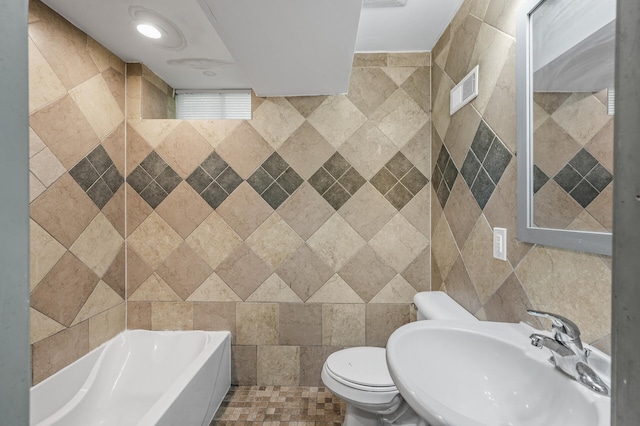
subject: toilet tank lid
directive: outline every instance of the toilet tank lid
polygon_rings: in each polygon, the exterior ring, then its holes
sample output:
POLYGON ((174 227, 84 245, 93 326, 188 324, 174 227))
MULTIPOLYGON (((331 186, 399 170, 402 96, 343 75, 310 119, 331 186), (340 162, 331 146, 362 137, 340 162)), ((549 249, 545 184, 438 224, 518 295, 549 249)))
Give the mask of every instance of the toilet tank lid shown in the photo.
POLYGON ((447 320, 470 320, 477 321, 477 318, 470 313, 444 292, 440 291, 432 291, 430 292, 420 292, 415 295, 413 300, 419 312, 428 319, 438 320, 442 319, 447 320))
POLYGON ((386 349, 377 347, 355 347, 338 351, 332 354, 327 358, 326 365, 329 370, 335 375, 349 382, 370 387, 391 387, 395 385, 389 373, 386 361, 386 349))

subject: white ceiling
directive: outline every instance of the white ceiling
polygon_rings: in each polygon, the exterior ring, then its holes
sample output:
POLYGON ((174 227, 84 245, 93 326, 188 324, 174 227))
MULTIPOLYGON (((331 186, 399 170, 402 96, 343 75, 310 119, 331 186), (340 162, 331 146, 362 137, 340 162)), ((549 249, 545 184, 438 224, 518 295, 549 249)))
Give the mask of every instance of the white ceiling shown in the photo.
POLYGON ((289 95, 346 93, 353 52, 430 51, 463 0, 408 0, 406 7, 364 8, 360 14, 360 0, 259 0, 89 0, 42 0, 49 6, 127 62, 142 62, 176 89, 201 89, 254 88, 258 95, 280 96, 289 95), (177 28, 178 47, 163 46, 136 33, 134 22, 140 11, 144 14, 156 14, 164 17, 168 28, 177 28))

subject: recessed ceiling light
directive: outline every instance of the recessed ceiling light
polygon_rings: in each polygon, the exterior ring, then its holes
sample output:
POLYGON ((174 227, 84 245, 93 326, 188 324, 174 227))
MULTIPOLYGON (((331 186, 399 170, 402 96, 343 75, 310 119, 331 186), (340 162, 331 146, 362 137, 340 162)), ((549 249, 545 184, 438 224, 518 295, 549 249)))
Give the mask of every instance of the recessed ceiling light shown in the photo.
POLYGON ((148 24, 140 24, 136 26, 137 30, 137 31, 148 38, 157 39, 161 38, 162 34, 161 33, 155 26, 148 24))

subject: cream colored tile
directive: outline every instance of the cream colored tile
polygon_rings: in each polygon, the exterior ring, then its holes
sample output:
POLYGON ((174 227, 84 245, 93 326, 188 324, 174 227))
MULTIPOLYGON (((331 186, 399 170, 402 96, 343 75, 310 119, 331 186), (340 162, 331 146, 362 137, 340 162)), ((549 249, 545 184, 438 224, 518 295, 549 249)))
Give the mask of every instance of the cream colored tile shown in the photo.
POLYGON ((278 208, 277 212, 296 232, 302 238, 306 240, 335 212, 333 209, 312 186, 305 182, 278 208))
MULTIPOLYGON (((138 120, 142 119, 142 80, 141 76, 137 76, 127 75, 126 80, 126 115, 128 120, 138 120)), ((127 71, 129 71, 129 67, 127 67, 127 71)))
POLYGON ((55 265, 66 252, 65 248, 33 220, 30 220, 30 290, 32 291, 46 275, 55 265))
POLYGON ((65 329, 63 325, 55 321, 47 316, 32 308, 30 308, 30 343, 32 344, 51 336, 65 329))
POLYGON ((440 219, 433 232, 431 245, 433 254, 437 268, 432 268, 439 271, 441 275, 441 279, 445 279, 459 254, 459 251, 447 222, 446 217, 442 216, 440 219))
POLYGON ((153 330, 193 330, 193 303, 168 302, 151 302, 151 325, 153 330))
POLYGON ((67 94, 66 89, 49 64, 45 59, 33 41, 29 38, 28 46, 29 54, 29 112, 31 113, 59 98, 67 94))
POLYGON ((126 308, 124 303, 121 304, 89 319, 89 345, 90 349, 94 349, 117 335, 125 329, 126 308))
POLYGON ((261 225, 257 228, 249 238, 247 238, 246 243, 258 256, 273 269, 275 269, 300 247, 304 242, 292 228, 275 212, 261 225))
POLYGON ((160 277, 155 272, 128 297, 127 301, 139 301, 143 302, 150 301, 175 302, 183 301, 168 284, 160 277))
POLYGON ((381 68, 383 72, 389 76, 395 84, 399 86, 403 84, 413 73, 418 67, 385 67, 381 68))
POLYGON ((323 346, 361 346, 365 344, 365 304, 326 304, 322 306, 323 330, 323 346))
POLYGON ((29 129, 29 158, 33 158, 32 157, 46 148, 45 144, 42 140, 35 132, 30 126, 29 129))
POLYGON ((432 125, 430 120, 423 127, 405 146, 402 150, 402 152, 424 176, 431 177, 431 139, 432 125))
POLYGON ((371 299, 369 303, 388 304, 386 303, 396 304, 400 304, 404 303, 408 304, 412 303, 414 295, 416 294, 416 290, 400 275, 396 275, 383 289, 371 299))
POLYGON ((157 152, 184 180, 211 154, 212 148, 198 132, 186 122, 184 121, 164 138, 163 142, 157 147, 157 152))
POLYGON ((239 296, 215 273, 212 273, 210 277, 205 280, 186 300, 190 302, 240 302, 241 300, 239 296))
POLYGON ((113 96, 107 84, 100 73, 84 83, 72 89, 69 93, 82 112, 100 140, 105 138, 117 127, 122 123, 124 117, 117 102, 113 96))
POLYGON ((397 89, 397 85, 379 68, 352 68, 347 96, 351 102, 363 112, 368 117, 397 89))
POLYGON ((468 105, 458 111, 451 117, 449 129, 444 140, 444 144, 448 150, 456 166, 460 171, 476 134, 482 118, 472 106, 468 105))
POLYGON ((387 64, 387 53, 355 53, 352 66, 355 67, 385 67, 387 64))
POLYGON ((262 163, 272 154, 273 150, 269 144, 264 139, 247 121, 244 121, 239 125, 216 147, 216 152, 244 179, 249 178, 262 163))
POLYGON ((367 241, 374 237, 382 228, 398 211, 369 183, 365 183, 365 185, 352 196, 339 211, 340 215, 367 241))
POLYGON ((339 304, 343 303, 348 304, 352 304, 365 303, 363 299, 337 274, 335 274, 319 289, 307 300, 307 303, 339 304))
POLYGON ((161 144, 165 137, 166 137, 182 122, 179 120, 158 120, 128 119, 127 124, 131 125, 136 132, 154 149, 161 144))
POLYGON ((278 336, 279 310, 277 304, 238 303, 236 309, 236 317, 237 345, 278 345, 278 336))
MULTIPOLYGON (((435 73, 439 72, 441 76, 438 87, 434 87, 434 96, 432 100, 433 105, 431 117, 434 125, 434 127, 441 138, 445 138, 448 130, 451 118, 450 113, 450 92, 455 85, 451 79, 441 70, 437 67, 434 67, 433 72, 435 73)), ((432 78, 435 80, 435 74, 432 78)))
POLYGON ((242 239, 234 232, 216 212, 213 212, 196 228, 186 240, 187 244, 214 269, 231 253, 242 243, 242 239), (212 240, 217 243, 211 244, 212 240))
POLYGON ((70 248, 71 252, 90 268, 101 278, 107 270, 118 253, 124 241, 118 232, 103 214, 99 213, 74 243, 70 248))
POLYGON ((125 302, 116 292, 103 281, 100 281, 83 306, 76 316, 72 324, 72 326, 110 309, 125 302))
MULTIPOLYGON (((120 61, 117 57, 91 37, 87 37, 87 49, 95 64, 101 73, 114 65, 117 65, 120 61)), ((118 70, 123 73, 123 70, 118 70)))
MULTIPOLYGON (((516 78, 516 49, 515 44, 512 44, 505 63, 500 73, 496 83, 495 88, 489 99, 485 109, 483 118, 512 153, 516 152, 516 78)), ((534 118, 536 113, 536 105, 534 101, 534 118)), ((534 132, 536 127, 534 123, 534 132)))
POLYGON ((534 224, 539 227, 558 229, 566 229, 569 225, 584 209, 565 191, 553 180, 549 180, 535 195, 533 200, 534 214, 534 224))
POLYGON ((273 149, 278 149, 305 120, 304 117, 284 98, 275 97, 268 98, 254 111, 252 119, 247 122, 270 144, 273 149))
POLYGON ((379 130, 372 121, 368 121, 359 128, 339 149, 340 154, 366 179, 371 179, 397 152, 397 148, 392 141, 379 130))
POLYGON ((162 262, 174 249, 178 247, 183 240, 157 213, 153 212, 149 216, 128 238, 128 242, 135 251, 139 254, 142 259, 154 269, 158 267, 162 262))
POLYGON ((600 102, 590 93, 574 93, 552 114, 552 118, 570 135, 582 146, 586 144, 608 123, 610 118, 607 114, 606 107, 600 102))
POLYGON ((394 143, 398 149, 402 149, 428 121, 429 117, 411 97, 403 89, 398 89, 394 94, 390 96, 380 108, 370 117, 376 124, 379 129, 394 143))
POLYGON ((33 201, 47 189, 37 178, 34 174, 30 172, 29 175, 29 200, 30 204, 33 201))
POLYGON ((596 232, 612 232, 606 229, 592 216, 585 210, 572 222, 567 226, 567 230, 585 231, 596 232))
POLYGON ((217 148, 220 143, 230 134, 231 134, 236 127, 242 123, 242 120, 188 120, 189 124, 214 148, 217 148))
POLYGON ((307 242, 311 249, 329 265, 337 271, 355 254, 367 243, 360 236, 340 215, 336 213, 313 235, 309 238, 307 242))
POLYGON ((346 96, 329 96, 308 118, 308 122, 336 149, 340 147, 367 119, 364 115, 346 96))
POLYGON ((369 243, 378 255, 398 272, 403 271, 429 244, 427 238, 414 228, 404 216, 398 214, 387 223, 376 235, 369 243))
POLYGON ((516 36, 516 30, 517 14, 520 10, 524 0, 492 0, 489 4, 485 17, 485 22, 514 37, 516 36))
POLYGON ((387 54, 388 67, 408 67, 429 66, 431 63, 431 56, 430 52, 393 52, 387 54))
POLYGON ((600 194, 600 195, 587 206, 587 210, 608 232, 612 232, 613 220, 613 184, 609 184, 600 194))
POLYGON ((401 214, 418 230, 428 239, 430 238, 431 230, 430 205, 431 201, 430 194, 430 186, 427 185, 414 196, 410 202, 401 210, 401 214))
POLYGON ((257 354, 257 385, 262 386, 276 385, 279 386, 296 386, 299 384, 300 372, 300 346, 259 346, 257 354))
POLYGON ((302 300, 275 272, 247 298, 247 302, 260 302, 283 303, 302 303, 302 300))

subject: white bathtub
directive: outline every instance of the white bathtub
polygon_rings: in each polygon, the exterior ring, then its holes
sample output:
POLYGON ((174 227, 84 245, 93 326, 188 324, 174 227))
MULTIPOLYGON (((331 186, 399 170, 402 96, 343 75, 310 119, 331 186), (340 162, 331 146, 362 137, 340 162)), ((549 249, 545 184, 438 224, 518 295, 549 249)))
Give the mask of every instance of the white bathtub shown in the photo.
POLYGON ((209 424, 230 386, 231 375, 230 344, 230 332, 185 331, 181 332, 157 332, 137 330, 127 330, 37 385, 31 388, 30 426, 88 426, 99 425, 126 426, 130 425, 145 426, 159 425, 176 426, 204 426, 209 424))

